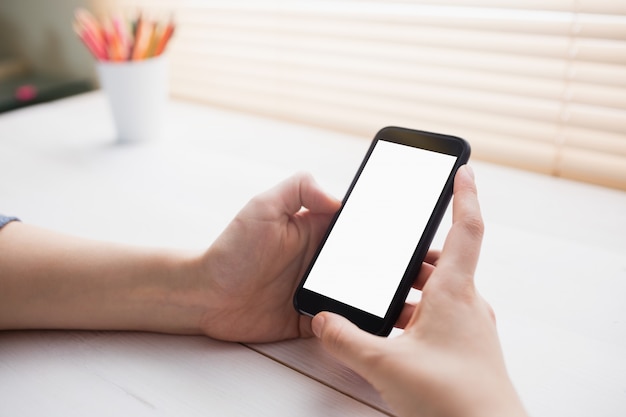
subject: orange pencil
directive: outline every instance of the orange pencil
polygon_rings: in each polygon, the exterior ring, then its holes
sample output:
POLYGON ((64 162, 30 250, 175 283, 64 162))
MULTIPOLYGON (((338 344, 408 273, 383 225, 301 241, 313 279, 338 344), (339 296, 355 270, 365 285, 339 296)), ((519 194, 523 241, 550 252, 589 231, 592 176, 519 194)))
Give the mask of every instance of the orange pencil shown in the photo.
POLYGON ((175 28, 175 25, 171 19, 165 28, 162 35, 159 40, 154 55, 157 56, 162 54, 169 40, 172 36, 175 28))
POLYGON ((144 58, 148 48, 153 29, 153 24, 144 20, 145 19, 140 19, 137 24, 137 29, 132 56, 132 60, 140 60, 144 58))

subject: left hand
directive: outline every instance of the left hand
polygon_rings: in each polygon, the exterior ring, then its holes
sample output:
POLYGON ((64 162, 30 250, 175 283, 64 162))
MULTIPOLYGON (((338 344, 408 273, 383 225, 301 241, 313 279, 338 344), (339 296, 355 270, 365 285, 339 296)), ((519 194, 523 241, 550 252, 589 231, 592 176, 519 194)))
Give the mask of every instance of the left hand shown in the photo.
POLYGON ((309 174, 298 174, 284 181, 272 189, 253 198, 238 214, 206 252, 202 259, 203 276, 209 280, 205 282, 207 311, 203 314, 201 326, 204 333, 211 337, 223 340, 246 342, 267 342, 291 338, 312 336, 311 319, 298 314, 294 308, 292 300, 295 290, 331 219, 342 203, 323 192, 309 174))

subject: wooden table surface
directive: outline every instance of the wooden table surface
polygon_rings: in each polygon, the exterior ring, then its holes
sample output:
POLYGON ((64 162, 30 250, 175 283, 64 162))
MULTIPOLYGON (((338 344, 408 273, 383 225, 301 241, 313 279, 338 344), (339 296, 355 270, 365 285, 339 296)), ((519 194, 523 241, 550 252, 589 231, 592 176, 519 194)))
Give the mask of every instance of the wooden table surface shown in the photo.
MULTIPOLYGON (((173 100, 170 105, 162 139, 136 144, 117 145, 111 117, 101 92, 93 92, 0 115, 0 213, 20 216, 23 221, 72 234, 133 244, 205 249, 250 198, 297 171, 311 171, 322 186, 341 198, 375 133, 365 138, 173 100)), ((487 230, 477 276, 478 287, 495 309, 509 371, 530 413, 535 416, 626 416, 626 193, 539 175, 472 160, 487 230)), ((390 411, 366 382, 325 354, 315 340, 297 340, 265 345, 225 343, 206 338, 127 332, 17 331, 0 333, 0 416, 48 415, 53 416, 97 416, 292 415, 305 416, 384 415, 390 411)), ((432 246, 439 247, 450 223, 448 213, 432 246)))

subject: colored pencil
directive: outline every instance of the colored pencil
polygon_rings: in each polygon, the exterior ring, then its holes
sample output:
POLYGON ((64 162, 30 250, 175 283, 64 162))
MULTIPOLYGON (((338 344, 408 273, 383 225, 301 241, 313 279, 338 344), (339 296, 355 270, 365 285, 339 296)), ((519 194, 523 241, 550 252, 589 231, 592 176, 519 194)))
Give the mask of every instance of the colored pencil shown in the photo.
POLYGON ((123 18, 120 14, 108 15, 98 19, 85 9, 81 8, 75 10, 73 28, 80 39, 95 58, 99 60, 117 61, 140 60, 161 55, 164 51, 174 32, 175 26, 172 17, 166 23, 146 18, 140 13, 136 19, 131 20, 123 18))

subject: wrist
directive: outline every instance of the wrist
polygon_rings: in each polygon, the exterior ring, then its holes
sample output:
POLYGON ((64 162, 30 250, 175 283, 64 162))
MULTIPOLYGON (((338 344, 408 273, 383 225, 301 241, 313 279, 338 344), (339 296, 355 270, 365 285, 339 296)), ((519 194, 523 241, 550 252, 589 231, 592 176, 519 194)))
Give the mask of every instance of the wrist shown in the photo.
POLYGON ((528 415, 508 375, 505 373, 503 377, 492 381, 491 389, 481 390, 482 395, 479 394, 474 396, 473 406, 466 407, 457 415, 467 417, 467 416, 486 417, 490 416, 497 417, 503 416, 512 417, 527 417, 528 415))
POLYGON ((205 313, 207 302, 205 295, 204 283, 202 269, 202 257, 198 255, 179 252, 169 252, 160 254, 152 261, 153 273, 146 276, 147 280, 138 288, 133 297, 142 304, 141 319, 145 321, 141 326, 144 330, 180 334, 202 334, 201 320, 205 313))

